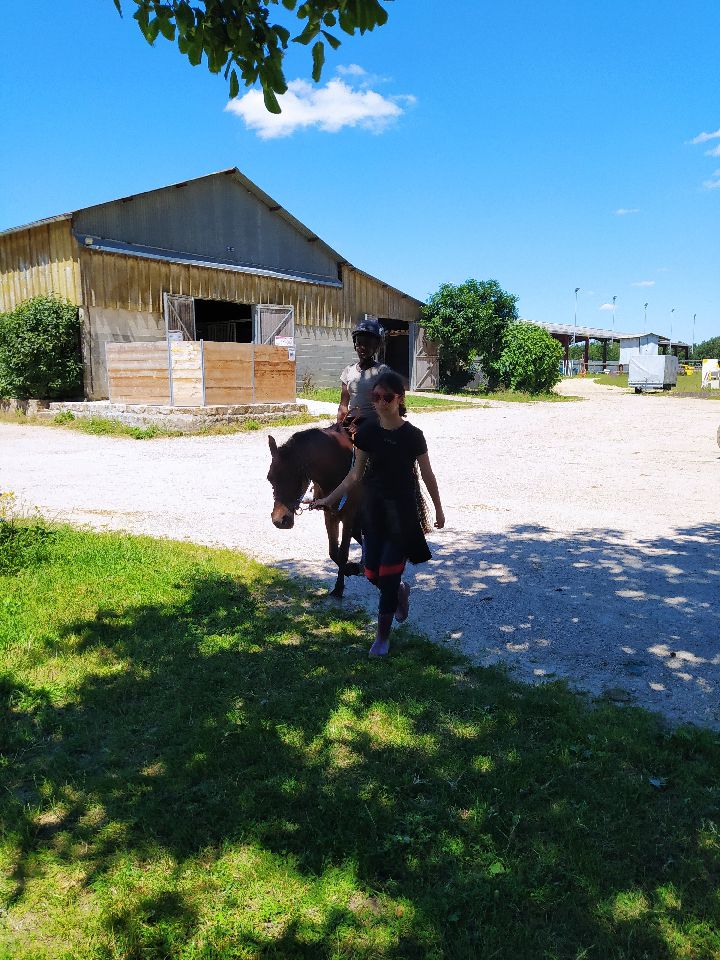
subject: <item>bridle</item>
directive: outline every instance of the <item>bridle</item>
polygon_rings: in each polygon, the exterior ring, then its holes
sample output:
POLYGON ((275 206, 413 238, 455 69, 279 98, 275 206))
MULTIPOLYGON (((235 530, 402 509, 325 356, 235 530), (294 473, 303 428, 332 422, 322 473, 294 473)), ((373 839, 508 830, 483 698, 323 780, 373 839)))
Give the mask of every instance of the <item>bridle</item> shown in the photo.
POLYGON ((296 462, 301 476, 303 480, 301 493, 295 500, 288 504, 284 503, 276 494, 275 488, 273 485, 273 495, 287 510, 296 516, 302 515, 305 511, 302 506, 303 499, 311 482, 308 472, 301 458, 298 456, 296 462))

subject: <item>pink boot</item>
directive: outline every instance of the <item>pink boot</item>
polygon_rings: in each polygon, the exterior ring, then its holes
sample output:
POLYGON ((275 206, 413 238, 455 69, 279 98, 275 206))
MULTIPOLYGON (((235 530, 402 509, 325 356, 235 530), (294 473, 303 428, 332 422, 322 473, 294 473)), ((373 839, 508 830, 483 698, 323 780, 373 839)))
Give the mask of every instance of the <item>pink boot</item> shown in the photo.
POLYGON ((379 614, 378 619, 376 638, 369 652, 369 657, 386 657, 389 651, 389 639, 392 627, 393 614, 379 614))
POLYGON ((405 582, 401 580, 398 593, 398 604, 394 615, 395 619, 398 623, 403 623, 408 618, 409 612, 409 608, 410 586, 405 582))

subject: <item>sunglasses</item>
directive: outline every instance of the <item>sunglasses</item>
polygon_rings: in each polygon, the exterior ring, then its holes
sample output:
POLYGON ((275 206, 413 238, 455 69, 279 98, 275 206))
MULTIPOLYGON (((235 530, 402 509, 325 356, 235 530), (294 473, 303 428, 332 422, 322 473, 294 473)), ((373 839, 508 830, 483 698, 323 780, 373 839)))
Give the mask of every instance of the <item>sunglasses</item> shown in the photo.
POLYGON ((384 393, 373 391, 372 394, 372 400, 374 403, 378 403, 382 401, 388 404, 392 402, 395 397, 399 396, 398 394, 390 392, 384 393))

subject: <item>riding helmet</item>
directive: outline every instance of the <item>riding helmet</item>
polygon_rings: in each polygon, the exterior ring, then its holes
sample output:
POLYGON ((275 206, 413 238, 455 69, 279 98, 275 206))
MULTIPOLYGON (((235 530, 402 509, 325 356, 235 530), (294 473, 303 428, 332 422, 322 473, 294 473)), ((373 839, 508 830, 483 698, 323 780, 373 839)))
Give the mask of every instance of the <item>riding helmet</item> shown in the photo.
POLYGON ((384 330, 377 319, 371 318, 366 318, 359 322, 352 332, 352 338, 354 343, 357 335, 363 333, 375 337, 380 341, 384 334, 384 330))

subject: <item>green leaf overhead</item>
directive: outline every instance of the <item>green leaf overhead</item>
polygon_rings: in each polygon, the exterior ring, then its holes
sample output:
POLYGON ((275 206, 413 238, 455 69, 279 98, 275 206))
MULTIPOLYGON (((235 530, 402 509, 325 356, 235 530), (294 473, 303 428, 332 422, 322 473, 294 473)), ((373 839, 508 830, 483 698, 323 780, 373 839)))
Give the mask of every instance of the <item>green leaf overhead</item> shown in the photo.
POLYGON ((321 75, 325 59, 324 45, 322 41, 318 41, 312 46, 313 70, 312 74, 314 82, 319 82, 321 75))
MULTIPOLYGON (((241 81, 246 86, 260 82, 266 107, 272 113, 280 113, 278 98, 288 89, 282 60, 291 37, 290 29, 270 15, 283 16, 283 10, 294 12, 302 27, 292 41, 311 46, 312 78, 319 83, 325 61, 325 42, 335 51, 342 43, 330 30, 337 27, 349 35, 362 34, 386 23, 388 18, 386 5, 394 0, 306 0, 298 6, 297 0, 144 0, 125 0, 125 6, 132 4, 136 8, 133 16, 146 40, 152 45, 159 35, 177 44, 179 50, 194 67, 201 63, 204 55, 207 67, 213 73, 223 72, 228 81, 230 99, 238 95, 241 81)), ((122 17, 122 0, 112 0, 118 11, 122 17)))

